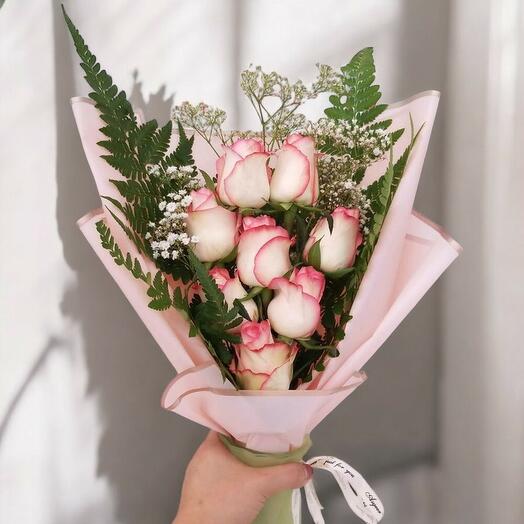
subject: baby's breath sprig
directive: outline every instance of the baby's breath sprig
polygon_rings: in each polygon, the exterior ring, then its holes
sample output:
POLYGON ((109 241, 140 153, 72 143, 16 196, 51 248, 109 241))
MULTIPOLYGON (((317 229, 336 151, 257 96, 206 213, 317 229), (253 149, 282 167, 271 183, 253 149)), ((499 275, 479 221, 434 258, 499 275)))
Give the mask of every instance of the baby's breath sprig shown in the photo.
MULTIPOLYGON (((192 201, 191 196, 186 189, 181 189, 167 195, 166 199, 162 201, 158 204, 158 208, 162 212, 163 216, 158 223, 152 222, 149 223, 149 229, 144 238, 149 241, 152 251, 152 255, 154 259, 177 260, 185 256, 190 245, 198 243, 199 239, 195 236, 189 236, 186 230, 186 219, 188 215, 187 210, 192 201)), ((196 181, 194 189, 198 187, 196 181)))
POLYGON ((340 76, 329 65, 317 64, 318 73, 316 80, 308 87, 300 79, 293 83, 281 75, 275 72, 265 73, 259 65, 242 71, 240 85, 242 90, 253 106, 261 123, 263 140, 270 150, 275 146, 280 146, 285 137, 295 131, 303 128, 306 124, 306 118, 295 112, 305 101, 316 98, 320 93, 332 91, 339 80, 340 76))
POLYGON ((359 125, 356 120, 349 121, 326 118, 321 118, 318 122, 309 124, 308 132, 315 137, 317 148, 325 153, 337 156, 350 156, 354 164, 354 169, 365 167, 382 158, 390 149, 392 142, 391 134, 376 125, 359 125))
POLYGON ((318 164, 320 192, 317 206, 327 211, 332 211, 338 207, 355 208, 360 210, 360 222, 363 235, 367 234, 367 226, 371 213, 371 203, 364 191, 356 182, 351 179, 351 174, 353 171, 351 158, 346 156, 340 157, 325 155, 320 158, 318 164))
POLYGON ((187 251, 187 247, 198 242, 197 237, 190 237, 186 231, 187 208, 192 203, 191 192, 203 186, 195 166, 170 166, 163 172, 160 165, 147 165, 148 176, 156 176, 163 177, 171 191, 157 204, 161 217, 157 222, 149 222, 145 240, 149 242, 152 251, 152 255, 155 260, 159 259, 165 262, 183 259, 187 251))
POLYGON ((307 130, 315 138, 318 149, 323 152, 318 161, 319 181, 319 198, 318 205, 327 210, 331 211, 340 206, 359 209, 363 234, 367 235, 367 224, 371 215, 370 204, 359 184, 366 169, 376 161, 383 158, 391 146, 392 140, 391 134, 387 132, 379 126, 373 125, 359 125, 356 120, 348 121, 324 118, 315 123, 309 123, 307 130))
POLYGON ((217 155, 220 155, 212 142, 213 136, 218 136, 222 143, 226 143, 226 138, 222 126, 225 121, 227 116, 224 110, 201 103, 194 105, 186 101, 172 109, 172 120, 178 121, 186 128, 193 130, 209 143, 217 155))
POLYGON ((151 177, 158 177, 169 190, 174 190, 174 191, 183 189, 189 192, 194 189, 198 189, 202 185, 199 176, 198 170, 195 165, 177 166, 170 165, 164 170, 160 164, 150 164, 146 166, 147 174, 151 177))

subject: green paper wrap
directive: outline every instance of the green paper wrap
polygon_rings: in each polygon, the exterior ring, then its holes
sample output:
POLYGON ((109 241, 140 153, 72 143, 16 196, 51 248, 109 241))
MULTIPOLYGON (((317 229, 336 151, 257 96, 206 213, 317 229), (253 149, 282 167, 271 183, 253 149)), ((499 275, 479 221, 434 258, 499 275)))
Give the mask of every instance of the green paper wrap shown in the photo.
MULTIPOLYGON (((220 435, 221 441, 235 457, 245 464, 254 467, 263 467, 274 466, 294 462, 300 462, 311 447, 311 441, 309 436, 306 437, 301 447, 289 452, 277 453, 267 453, 254 451, 244 447, 230 438, 220 435)), ((253 524, 293 524, 292 505, 292 490, 286 490, 275 495, 268 500, 259 514, 253 524)))

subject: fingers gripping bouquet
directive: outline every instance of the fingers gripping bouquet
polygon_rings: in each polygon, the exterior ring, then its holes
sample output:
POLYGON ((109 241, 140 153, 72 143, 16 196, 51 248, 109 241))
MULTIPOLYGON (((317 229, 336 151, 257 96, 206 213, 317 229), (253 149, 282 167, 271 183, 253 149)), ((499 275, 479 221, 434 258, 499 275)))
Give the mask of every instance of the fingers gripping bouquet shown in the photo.
MULTIPOLYGON (((257 131, 224 131, 225 111, 204 105, 185 102, 173 110, 172 120, 160 128, 155 121, 142 122, 125 97, 101 68, 69 18, 65 16, 91 89, 90 100, 73 98, 73 108, 84 148, 105 206, 79 220, 81 230, 179 373, 161 399, 164 407, 220 432, 230 450, 247 463, 258 465, 301 459, 310 447, 309 434, 324 417, 366 379, 361 368, 457 255, 458 245, 427 220, 411 210, 438 100, 435 91, 420 95, 405 103, 389 107, 381 103, 371 48, 361 50, 339 71, 320 64, 315 82, 309 86, 254 67, 241 73, 241 86, 261 122, 257 131), (324 93, 330 94, 324 117, 313 123, 298 111, 305 102, 324 93)), ((333 472, 353 510, 366 522, 379 522, 384 509, 364 480, 345 463, 320 457, 309 462, 333 472)), ((297 519, 298 509, 286 493, 269 502, 257 521, 289 523, 297 519)), ((311 484, 305 492, 315 523, 323 521, 311 484)))

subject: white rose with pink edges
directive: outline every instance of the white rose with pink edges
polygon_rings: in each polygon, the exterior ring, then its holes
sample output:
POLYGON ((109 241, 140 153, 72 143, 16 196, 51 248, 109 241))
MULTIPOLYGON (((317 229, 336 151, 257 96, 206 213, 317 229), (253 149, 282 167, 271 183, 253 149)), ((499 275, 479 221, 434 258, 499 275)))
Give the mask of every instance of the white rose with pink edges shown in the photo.
POLYGON ((280 342, 274 342, 269 321, 265 320, 261 322, 245 322, 240 329, 242 343, 235 346, 237 358, 237 364, 234 370, 239 383, 243 389, 260 390, 288 390, 292 377, 293 363, 297 350, 296 344, 290 345, 280 342))
POLYGON ((192 201, 187 211, 188 215, 186 219, 188 234, 197 238, 197 242, 194 247, 194 254, 203 262, 212 262, 222 259, 232 252, 237 243, 240 217, 237 213, 228 210, 217 203, 214 193, 205 187, 191 193, 192 201))
POLYGON ((280 277, 273 280, 270 285, 271 289, 275 290, 275 296, 270 302, 267 308, 267 315, 273 329, 280 335, 290 338, 308 338, 314 333, 318 326, 320 321, 320 307, 319 300, 314 296, 305 292, 304 288, 299 284, 292 282, 286 278, 280 277))
POLYGON ((359 215, 359 209, 350 209, 342 207, 338 207, 332 212, 333 223, 332 232, 330 230, 327 218, 321 218, 313 228, 304 249, 304 259, 308 261, 309 253, 314 244, 319 241, 320 255, 320 270, 326 272, 333 272, 353 266, 358 248, 362 242, 362 235, 360 230, 359 215))
POLYGON ((274 170, 271 180, 271 201, 278 202, 296 202, 311 205, 317 201, 319 193, 319 183, 317 165, 317 153, 315 149, 315 143, 313 137, 293 134, 288 136, 281 149, 275 153, 274 170))
POLYGON ((239 139, 230 146, 224 146, 224 154, 216 161, 217 175, 217 194, 223 203, 230 206, 252 208, 259 208, 264 206, 270 197, 270 171, 267 165, 269 156, 264 150, 264 144, 260 141, 253 139, 239 139))
POLYGON ((263 215, 258 217, 247 217, 243 218, 242 230, 238 245, 237 266, 240 279, 243 283, 249 286, 267 286, 274 278, 282 276, 292 268, 289 256, 289 249, 293 242, 285 228, 276 225, 276 221, 271 217, 263 215))

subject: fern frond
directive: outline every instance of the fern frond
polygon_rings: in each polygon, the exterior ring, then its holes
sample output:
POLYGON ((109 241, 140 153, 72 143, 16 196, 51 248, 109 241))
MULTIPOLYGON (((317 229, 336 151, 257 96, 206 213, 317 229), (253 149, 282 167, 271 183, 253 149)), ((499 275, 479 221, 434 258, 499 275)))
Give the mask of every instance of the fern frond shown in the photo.
POLYGON ((142 281, 148 285, 147 294, 151 299, 147 306, 156 310, 163 310, 167 309, 173 305, 167 280, 160 270, 152 277, 150 272, 144 272, 138 259, 134 258, 128 253, 125 256, 111 234, 110 230, 103 220, 96 222, 96 228, 100 236, 101 244, 104 249, 108 250, 116 264, 123 266, 137 279, 142 281))
POLYGON ((349 63, 341 68, 342 76, 342 83, 337 90, 337 93, 330 96, 331 107, 325 110, 326 116, 339 120, 356 120, 357 125, 365 125, 371 123, 387 108, 387 104, 378 104, 381 97, 380 87, 374 83, 375 79, 375 66, 373 56, 373 48, 369 47, 361 50, 353 57, 349 63))
POLYGON ((147 231, 149 222, 156 222, 159 218, 158 204, 170 191, 167 179, 155 180, 155 175, 150 175, 147 168, 152 164, 159 165, 164 172, 170 166, 190 165, 194 163, 191 153, 193 142, 192 138, 188 139, 182 129, 180 133, 180 141, 176 150, 168 155, 172 131, 171 121, 159 128, 155 119, 139 125, 131 105, 128 100, 124 91, 120 91, 113 82, 111 76, 102 68, 62 6, 63 14, 85 74, 85 79, 93 90, 89 95, 100 112, 100 116, 105 125, 100 130, 107 137, 98 144, 108 151, 102 158, 111 166, 122 174, 125 180, 113 182, 122 196, 126 199, 127 204, 121 207, 112 202, 124 214, 129 226, 124 225, 121 220, 117 220, 141 252, 149 253, 142 240, 143 236, 147 231))
POLYGON ((179 141, 175 150, 164 159, 163 164, 164 169, 170 166, 188 166, 194 164, 194 159, 192 155, 192 150, 194 142, 194 136, 188 137, 183 127, 180 122, 177 122, 178 127, 179 141))

